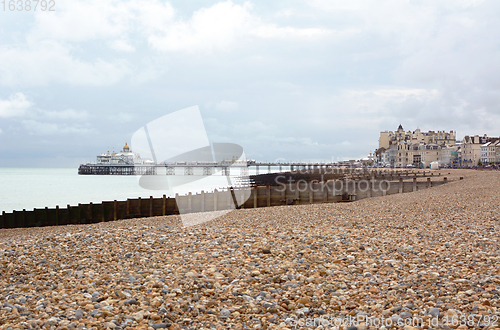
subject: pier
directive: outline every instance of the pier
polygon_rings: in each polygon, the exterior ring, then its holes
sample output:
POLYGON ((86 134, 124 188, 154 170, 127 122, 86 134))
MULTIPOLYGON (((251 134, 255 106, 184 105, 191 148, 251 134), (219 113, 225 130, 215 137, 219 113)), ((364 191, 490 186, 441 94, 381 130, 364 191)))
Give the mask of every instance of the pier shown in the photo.
POLYGON ((157 175, 161 174, 168 175, 201 175, 205 176, 214 175, 231 175, 231 171, 237 171, 232 175, 238 175, 243 176, 248 175, 251 168, 255 168, 256 175, 267 172, 271 173, 273 168, 277 168, 278 172, 304 170, 324 169, 342 166, 336 163, 316 163, 294 162, 279 163, 269 162, 221 161, 223 162, 177 162, 154 164, 81 164, 77 172, 82 175, 157 175))

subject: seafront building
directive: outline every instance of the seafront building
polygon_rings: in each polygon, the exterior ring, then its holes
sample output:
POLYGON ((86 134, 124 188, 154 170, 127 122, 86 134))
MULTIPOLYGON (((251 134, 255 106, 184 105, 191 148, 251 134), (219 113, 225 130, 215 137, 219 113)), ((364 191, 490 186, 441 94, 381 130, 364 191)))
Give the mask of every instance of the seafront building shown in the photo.
POLYGON ((454 131, 447 132, 443 131, 433 131, 423 132, 418 128, 414 131, 405 131, 401 124, 396 131, 385 131, 380 133, 379 143, 379 147, 375 153, 377 161, 379 165, 389 166, 404 167, 408 166, 427 167, 433 162, 439 162, 440 165, 448 165, 458 161, 460 148, 456 143, 456 135, 454 131))
POLYGON ((488 142, 480 146, 480 160, 483 165, 494 164, 499 163, 499 160, 497 156, 498 154, 498 150, 500 150, 500 139, 496 138, 491 138, 488 142))
POLYGON ((440 166, 459 166, 472 167, 480 165, 496 164, 500 164, 500 138, 488 137, 486 134, 482 136, 476 135, 472 136, 466 135, 462 141, 457 141, 455 131, 433 131, 423 132, 419 129, 412 131, 405 131, 400 124, 397 131, 385 131, 380 133, 379 143, 379 147, 375 152, 376 161, 378 165, 387 166, 404 167, 408 166, 425 167, 429 167, 432 162, 438 162, 440 166))
POLYGON ((479 165, 496 164, 500 164, 500 158, 497 156, 500 151, 500 144, 498 143, 499 139, 498 137, 489 137, 485 134, 482 136, 477 135, 471 136, 465 136, 462 145, 462 166, 471 167, 479 165))

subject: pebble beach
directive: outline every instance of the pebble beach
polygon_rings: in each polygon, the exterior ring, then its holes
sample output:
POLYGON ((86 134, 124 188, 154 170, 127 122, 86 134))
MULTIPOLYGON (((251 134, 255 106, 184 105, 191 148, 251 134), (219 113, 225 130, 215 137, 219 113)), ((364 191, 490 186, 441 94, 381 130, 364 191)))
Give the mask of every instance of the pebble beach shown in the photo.
POLYGON ((0 329, 350 329, 500 329, 500 234, 500 171, 442 170, 449 180, 447 184, 415 192, 365 199, 350 203, 318 204, 235 210, 211 221, 184 228, 179 216, 144 218, 85 225, 0 230, 0 329))

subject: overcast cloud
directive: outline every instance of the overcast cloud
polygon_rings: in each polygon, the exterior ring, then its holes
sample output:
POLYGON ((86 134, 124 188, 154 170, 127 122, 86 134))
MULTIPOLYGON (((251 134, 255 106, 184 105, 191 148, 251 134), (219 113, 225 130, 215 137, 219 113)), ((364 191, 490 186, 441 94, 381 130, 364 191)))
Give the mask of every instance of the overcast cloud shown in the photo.
POLYGON ((406 130, 457 130, 459 138, 472 134, 500 135, 500 2, 475 0, 299 1, 217 1, 101 0, 56 0, 55 11, 0 11, 0 166, 78 166, 81 162, 94 161, 97 154, 112 149, 120 149, 136 130, 158 117, 194 105, 199 106, 210 141, 240 143, 249 158, 260 160, 331 160, 360 158, 377 148, 379 131, 396 129, 400 122, 406 130))

